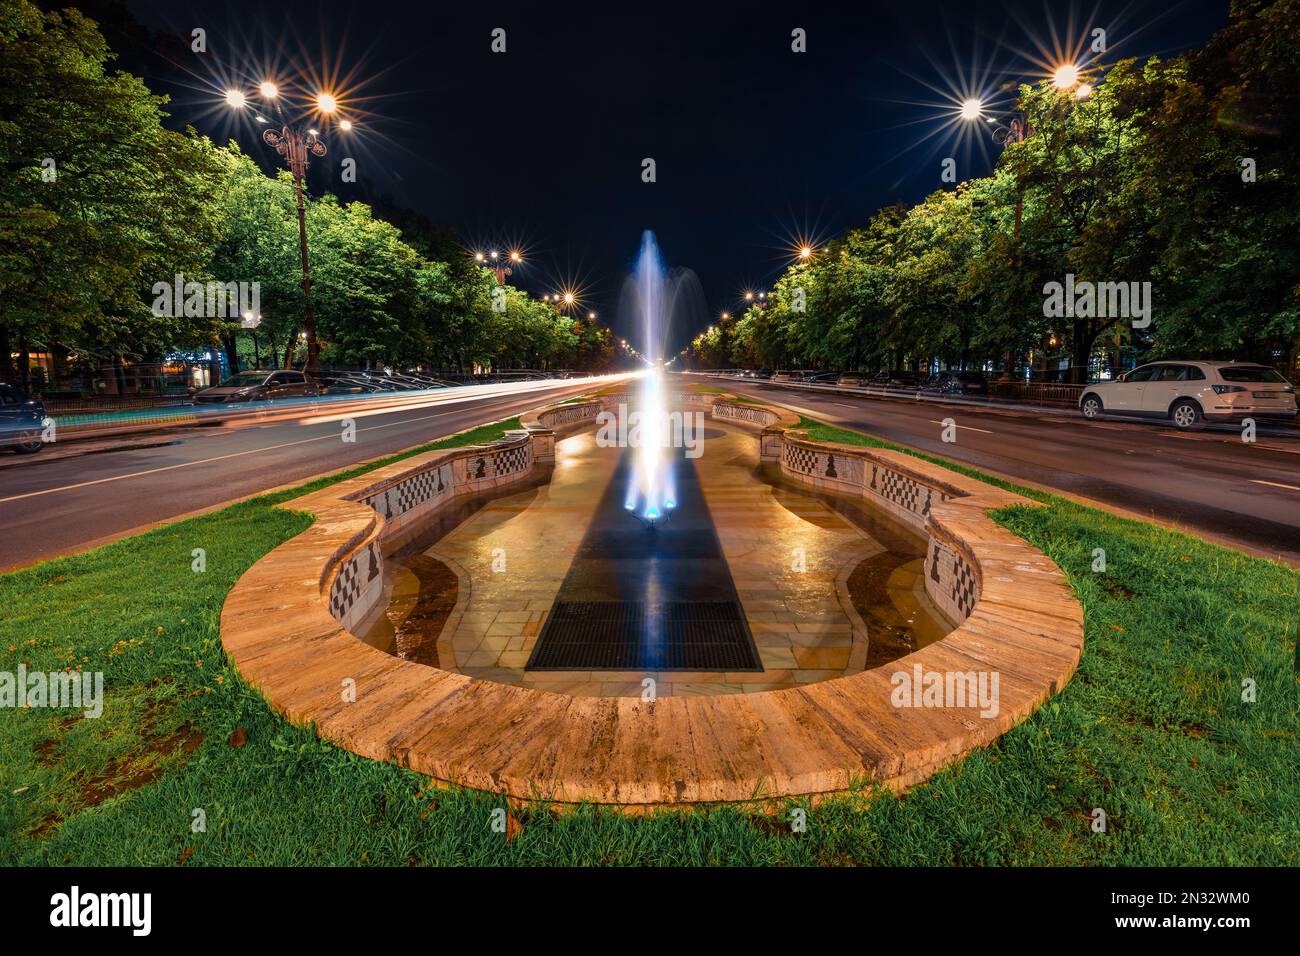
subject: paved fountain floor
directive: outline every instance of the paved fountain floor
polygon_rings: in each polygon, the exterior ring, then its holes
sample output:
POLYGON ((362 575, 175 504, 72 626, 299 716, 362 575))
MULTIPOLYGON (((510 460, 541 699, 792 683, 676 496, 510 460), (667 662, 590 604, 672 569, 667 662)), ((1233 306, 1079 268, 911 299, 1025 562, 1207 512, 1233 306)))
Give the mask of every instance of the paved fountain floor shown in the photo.
MULTIPOLYGON (((851 520, 819 498, 770 483, 758 474, 757 445, 754 433, 713 421, 706 427, 704 453, 693 464, 726 566, 712 569, 714 575, 730 576, 759 653, 763 671, 533 671, 525 667, 618 467, 620 451, 597 446, 594 432, 575 435, 558 443, 555 468, 549 485, 489 502, 424 554, 447 565, 458 577, 457 602, 437 636, 436 652, 414 657, 470 676, 579 695, 640 696, 646 676, 654 678, 656 695, 722 694, 785 688, 859 672, 868 662, 868 627, 884 629, 883 621, 895 621, 920 646, 943 635, 915 574, 923 548, 897 526, 851 520), (876 586, 870 590, 849 579, 868 558, 884 569, 876 586), (883 528, 880 536, 870 535, 862 526, 883 528)), ((405 567, 396 573, 392 592, 410 596, 418 586, 417 573, 405 567)), ((627 596, 626 577, 610 585, 611 599, 627 596)), ((399 618, 412 599, 390 607, 389 619, 399 618)), ((415 567, 426 578, 428 567, 415 567)))

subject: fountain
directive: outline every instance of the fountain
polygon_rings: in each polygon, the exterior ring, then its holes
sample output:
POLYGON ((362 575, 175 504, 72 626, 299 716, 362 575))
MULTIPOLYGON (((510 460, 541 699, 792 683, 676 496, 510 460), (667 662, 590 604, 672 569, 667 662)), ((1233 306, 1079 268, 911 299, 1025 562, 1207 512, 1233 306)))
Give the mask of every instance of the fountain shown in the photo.
POLYGON ((624 507, 651 531, 676 508, 674 461, 668 450, 673 438, 664 390, 663 349, 673 312, 683 288, 696 289, 694 275, 686 270, 670 276, 664 268, 653 232, 645 230, 636 267, 625 288, 624 305, 633 311, 635 323, 642 334, 643 357, 649 367, 639 383, 638 427, 633 430, 634 466, 631 470, 624 507))

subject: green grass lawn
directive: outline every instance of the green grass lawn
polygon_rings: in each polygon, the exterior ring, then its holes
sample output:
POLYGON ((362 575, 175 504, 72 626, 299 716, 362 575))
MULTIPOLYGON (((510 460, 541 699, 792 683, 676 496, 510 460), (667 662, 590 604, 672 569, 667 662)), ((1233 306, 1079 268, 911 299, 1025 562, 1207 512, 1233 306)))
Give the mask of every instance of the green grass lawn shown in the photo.
MULTIPOLYGON (((0 864, 105 865, 332 864, 1296 864, 1300 835, 1300 794, 1295 771, 1300 712, 1294 664, 1300 573, 1151 525, 1018 488, 1047 506, 1006 509, 995 518, 1045 551, 1063 567, 1085 608, 1087 642, 1081 667, 1070 685, 1029 720, 901 798, 877 791, 825 802, 809 811, 807 832, 792 834, 785 817, 732 807, 635 817, 597 809, 516 811, 507 836, 492 830, 493 795, 433 788, 418 774, 351 755, 278 718, 232 669, 222 653, 217 622, 225 595, 248 565, 311 523, 274 505, 362 468, 296 490, 264 496, 75 556, 0 577, 0 670, 80 668, 105 673, 105 716, 93 720, 47 710, 6 711, 0 724, 0 864), (207 572, 191 571, 193 548, 207 549, 207 572), (1108 814, 1106 833, 1090 829, 1094 806, 1108 814), (1242 703, 1242 679, 1256 685, 1256 703, 1242 703), (1106 549, 1107 571, 1092 571, 1096 547, 1106 549), (206 816, 206 831, 194 832, 195 810, 206 816)), ((866 436, 807 422, 815 438, 887 446, 866 436)), ((516 420, 449 439, 438 446, 488 440, 516 420)))

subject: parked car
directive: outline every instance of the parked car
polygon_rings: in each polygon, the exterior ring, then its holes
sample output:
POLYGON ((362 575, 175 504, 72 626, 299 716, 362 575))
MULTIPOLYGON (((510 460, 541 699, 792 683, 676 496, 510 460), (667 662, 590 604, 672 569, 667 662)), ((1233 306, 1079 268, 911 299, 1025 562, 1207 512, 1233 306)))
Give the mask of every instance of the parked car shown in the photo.
POLYGON ((258 401, 271 401, 317 395, 320 389, 300 371, 283 369, 240 372, 225 379, 217 386, 202 390, 194 396, 194 404, 211 404, 258 401))
POLYGON ((939 375, 934 387, 939 391, 947 394, 962 395, 987 395, 989 391, 989 382, 983 373, 975 371, 947 371, 939 375))
POLYGON ((888 373, 886 387, 896 389, 919 389, 921 384, 921 376, 916 372, 905 370, 899 370, 888 373))
POLYGON ((1214 361, 1162 361, 1141 366, 1110 382, 1091 384, 1081 394, 1078 405, 1084 417, 1093 421, 1107 413, 1170 419, 1177 428, 1185 430, 1197 427, 1203 421, 1231 421, 1247 417, 1294 419, 1297 412, 1294 386, 1273 368, 1257 364, 1214 361))
POLYGON ((20 454, 32 454, 40 451, 44 444, 42 435, 47 419, 47 412, 42 402, 33 398, 14 386, 0 384, 0 447, 9 448, 20 454))

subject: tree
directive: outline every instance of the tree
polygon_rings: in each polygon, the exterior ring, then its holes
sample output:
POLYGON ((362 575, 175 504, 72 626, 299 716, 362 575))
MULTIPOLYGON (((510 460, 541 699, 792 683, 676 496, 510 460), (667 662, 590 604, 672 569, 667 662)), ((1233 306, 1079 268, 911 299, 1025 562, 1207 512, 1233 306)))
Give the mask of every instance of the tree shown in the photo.
POLYGON ((211 145, 190 135, 170 132, 161 126, 163 98, 152 95, 136 77, 106 70, 112 55, 92 22, 73 10, 43 13, 26 0, 0 0, 0 231, 0 352, 7 367, 11 340, 23 351, 32 346, 53 349, 57 342, 102 354, 148 355, 176 342, 203 343, 211 337, 215 324, 207 317, 153 316, 142 294, 157 281, 170 281, 177 272, 202 281, 217 227, 217 213, 209 199, 221 176, 211 145))

